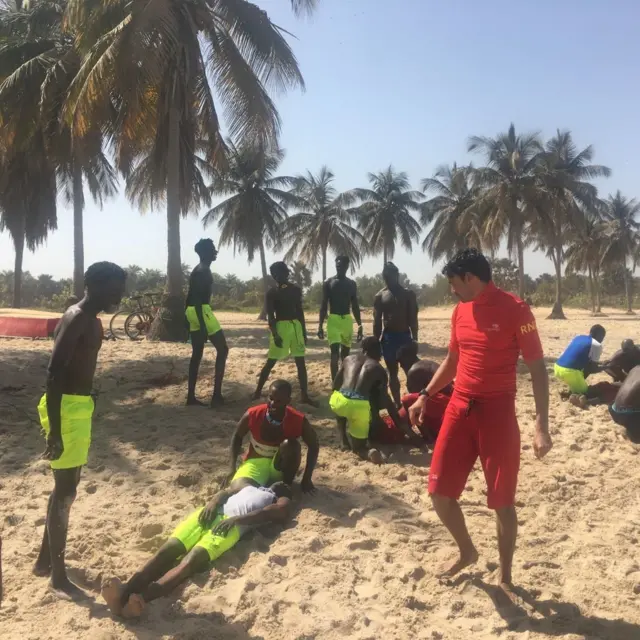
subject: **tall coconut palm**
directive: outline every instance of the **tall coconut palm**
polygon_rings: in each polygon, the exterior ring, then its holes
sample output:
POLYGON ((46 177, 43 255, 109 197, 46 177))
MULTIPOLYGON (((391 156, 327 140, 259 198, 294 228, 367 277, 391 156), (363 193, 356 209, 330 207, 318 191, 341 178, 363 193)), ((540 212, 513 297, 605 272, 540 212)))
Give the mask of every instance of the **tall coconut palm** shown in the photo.
POLYGON ((421 212, 420 202, 424 197, 422 193, 411 189, 407 174, 403 172, 395 172, 391 164, 387 169, 378 173, 368 173, 368 179, 371 185, 371 189, 355 189, 349 193, 363 202, 354 211, 358 218, 358 227, 366 241, 368 250, 373 255, 383 254, 383 264, 394 258, 397 241, 410 253, 414 243, 419 240, 421 229, 420 223, 411 214, 421 212))
POLYGON ((556 276, 556 298, 549 319, 565 319, 562 306, 562 269, 564 261, 564 247, 576 228, 581 228, 583 211, 593 210, 598 204, 596 187, 588 181, 593 179, 609 176, 611 172, 608 167, 590 164, 594 153, 592 145, 580 151, 576 148, 570 132, 558 130, 556 135, 546 143, 544 152, 539 155, 539 161, 535 169, 535 174, 539 184, 539 198, 535 205, 535 214, 531 216, 528 228, 528 234, 537 248, 546 252, 553 262, 556 276))
POLYGON ((353 216, 347 207, 354 202, 353 196, 348 193, 339 194, 333 185, 335 175, 324 165, 316 176, 310 172, 294 179, 294 185, 290 193, 296 199, 298 211, 289 217, 283 226, 278 247, 290 246, 285 256, 286 261, 299 260, 313 271, 320 265, 323 282, 327 276, 327 257, 330 250, 336 255, 344 255, 349 257, 353 266, 360 265, 365 238, 352 226, 353 216))
POLYGON ((640 243, 640 222, 636 219, 640 214, 640 203, 635 199, 628 199, 618 190, 615 195, 610 195, 606 201, 603 211, 603 216, 607 230, 607 238, 603 252, 602 264, 618 264, 623 268, 627 301, 627 313, 633 315, 631 283, 630 273, 635 269, 638 259, 638 247, 640 243))
POLYGON ((474 170, 472 166, 459 167, 454 162, 453 166, 445 165, 438 167, 433 177, 424 179, 421 184, 422 191, 426 194, 431 193, 436 194, 421 205, 421 224, 425 227, 433 223, 422 244, 422 248, 431 258, 433 262, 449 259, 458 252, 468 247, 484 248, 492 252, 498 247, 493 247, 489 239, 483 232, 480 219, 474 208, 478 195, 474 180, 474 170))
MULTIPOLYGON (((130 191, 151 204, 166 200, 168 257, 165 308, 153 330, 156 338, 181 339, 183 332, 183 281, 180 256, 180 216, 195 212, 207 199, 201 187, 203 162, 220 170, 225 164, 225 151, 218 114, 221 106, 229 134, 234 139, 249 139, 265 145, 274 143, 280 127, 279 117, 269 92, 304 86, 297 62, 281 30, 271 22, 265 12, 247 0, 164 0, 158 3, 139 0, 69 0, 68 21, 80 36, 79 48, 87 55, 72 85, 65 114, 73 119, 75 135, 84 136, 88 123, 99 122, 113 141, 116 165, 129 179, 134 168, 137 173, 130 191), (219 101, 215 100, 208 78, 212 79, 219 101), (143 175, 150 181, 142 190, 143 175)), ((313 8, 314 2, 298 0, 291 5, 298 11, 313 8)))
POLYGON ((513 123, 506 132, 494 138, 474 136, 469 139, 468 150, 483 154, 487 166, 475 170, 479 194, 475 206, 481 218, 484 231, 489 237, 506 236, 507 249, 511 255, 517 255, 519 274, 519 296, 525 297, 525 275, 524 264, 525 230, 528 217, 539 198, 539 187, 535 179, 534 172, 539 155, 544 150, 537 133, 517 135, 513 123))

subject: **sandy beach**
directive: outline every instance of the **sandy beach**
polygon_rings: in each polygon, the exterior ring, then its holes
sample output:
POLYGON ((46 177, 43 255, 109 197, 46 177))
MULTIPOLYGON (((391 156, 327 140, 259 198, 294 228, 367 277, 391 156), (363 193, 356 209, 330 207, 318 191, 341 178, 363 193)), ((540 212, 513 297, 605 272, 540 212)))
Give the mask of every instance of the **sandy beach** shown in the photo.
MULTIPOLYGON (((379 469, 338 450, 338 439, 328 405, 330 378, 327 346, 311 338, 307 356, 311 393, 321 401, 321 407, 307 412, 322 445, 314 480, 319 492, 313 497, 297 496, 295 519, 283 530, 272 528, 250 535, 216 563, 210 574, 201 576, 172 597, 152 603, 144 619, 132 624, 112 618, 98 593, 103 580, 114 575, 124 580, 159 547, 178 521, 215 492, 228 467, 228 446, 234 424, 246 408, 266 353, 267 333, 264 326, 243 314, 218 314, 231 348, 224 391, 228 401, 223 411, 184 406, 190 345, 121 341, 103 344, 95 383, 99 392, 91 453, 72 512, 67 556, 71 577, 96 598, 85 606, 57 601, 47 591, 47 581, 30 575, 43 532, 46 501, 53 483, 47 463, 38 458, 44 447, 35 410, 44 386, 51 341, 0 340, 0 529, 3 538, 4 600, 0 609, 0 636, 5 640, 49 639, 128 640, 219 638, 234 640, 387 639, 481 640, 498 637, 507 640, 603 638, 617 640, 640 639, 640 452, 611 421, 604 406, 584 412, 559 400, 559 385, 552 379, 550 419, 554 448, 544 461, 535 460, 532 450, 534 403, 526 367, 520 366, 517 405, 522 435, 522 461, 518 499, 520 532, 513 577, 529 594, 521 612, 497 609, 492 598, 498 560, 493 513, 487 510, 484 479, 476 466, 462 500, 469 527, 482 558, 451 586, 441 586, 434 574, 455 552, 447 533, 431 509, 425 486, 430 457, 417 452, 397 452, 379 469)), ((568 309, 569 321, 545 321, 546 309, 535 309, 549 367, 575 334, 587 332, 593 321, 587 313, 568 309)), ((420 313, 421 354, 440 361, 446 351, 451 309, 432 309, 420 313)), ((636 338, 640 320, 611 311, 601 321, 608 330, 603 356, 611 355, 626 337, 636 338)), ((202 400, 210 396, 214 350, 206 349, 198 391, 202 400)), ((275 375, 296 381, 294 361, 277 366, 275 375)), ((318 318, 307 316, 312 335, 318 318)), ((371 316, 366 315, 365 332, 371 332, 371 316)), ((300 396, 295 382, 294 406, 300 396)))

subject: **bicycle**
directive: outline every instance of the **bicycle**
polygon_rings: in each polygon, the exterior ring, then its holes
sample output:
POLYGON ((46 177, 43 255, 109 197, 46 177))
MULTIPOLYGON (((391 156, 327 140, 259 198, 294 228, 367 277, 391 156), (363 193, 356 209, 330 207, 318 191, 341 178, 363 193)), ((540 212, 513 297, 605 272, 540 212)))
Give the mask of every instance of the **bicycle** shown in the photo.
POLYGON ((160 309, 159 302, 156 304, 156 297, 161 297, 162 293, 145 293, 145 294, 133 296, 128 299, 138 303, 138 309, 134 311, 125 310, 121 310, 115 313, 111 318, 109 328, 112 335, 118 339, 124 339, 125 335, 132 340, 136 340, 146 335, 149 331, 154 320, 160 309), (142 301, 148 297, 149 303, 144 305, 142 301))

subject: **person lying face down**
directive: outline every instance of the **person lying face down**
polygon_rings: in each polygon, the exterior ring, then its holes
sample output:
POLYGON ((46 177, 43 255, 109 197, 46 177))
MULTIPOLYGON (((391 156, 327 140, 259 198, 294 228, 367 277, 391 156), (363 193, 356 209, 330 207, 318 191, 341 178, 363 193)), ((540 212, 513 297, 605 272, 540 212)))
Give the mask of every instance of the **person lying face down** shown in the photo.
POLYGON ((623 382, 626 378, 629 372, 636 366, 640 365, 640 350, 631 339, 624 339, 621 344, 621 349, 614 353, 612 357, 602 365, 604 371, 612 377, 615 382, 623 382))
POLYGON ((283 523, 290 517, 292 494, 290 487, 283 482, 277 482, 267 488, 245 485, 238 489, 230 488, 219 492, 209 504, 196 510, 180 523, 159 551, 123 585, 116 577, 108 580, 102 588, 102 595, 113 615, 129 618, 139 617, 149 602, 169 594, 195 574, 206 570, 210 564, 235 545, 244 534, 251 529, 273 523, 283 523))

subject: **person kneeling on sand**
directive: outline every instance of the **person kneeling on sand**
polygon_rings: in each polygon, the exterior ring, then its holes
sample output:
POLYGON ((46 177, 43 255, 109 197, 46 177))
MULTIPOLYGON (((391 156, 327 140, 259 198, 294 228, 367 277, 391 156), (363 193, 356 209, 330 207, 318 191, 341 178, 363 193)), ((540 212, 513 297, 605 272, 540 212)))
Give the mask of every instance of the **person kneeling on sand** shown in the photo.
POLYGON ((635 366, 628 374, 625 380, 622 384, 613 402, 609 407, 609 412, 615 423, 625 428, 630 439, 635 443, 640 443, 640 366, 635 366))
POLYGON ((146 565, 142 568, 124 585, 115 577, 106 582, 102 590, 102 595, 113 614, 129 618, 141 616, 146 604, 158 598, 168 595, 184 582, 196 574, 206 570, 210 564, 235 545, 248 530, 262 525, 285 522, 290 515, 292 494, 290 487, 283 482, 276 482, 268 488, 251 486, 223 490, 206 506, 195 511, 179 524, 169 539, 146 565))
POLYGON ((406 420, 401 420, 395 405, 388 393, 388 376, 381 364, 382 350, 379 340, 373 336, 363 339, 361 353, 346 357, 334 381, 332 395, 330 399, 330 407, 336 415, 343 450, 352 451, 364 459, 368 459, 378 465, 384 461, 382 454, 375 448, 369 447, 372 415, 377 414, 380 409, 386 409, 394 423, 402 429, 409 442, 417 446, 423 446, 424 442, 411 429, 406 420))

